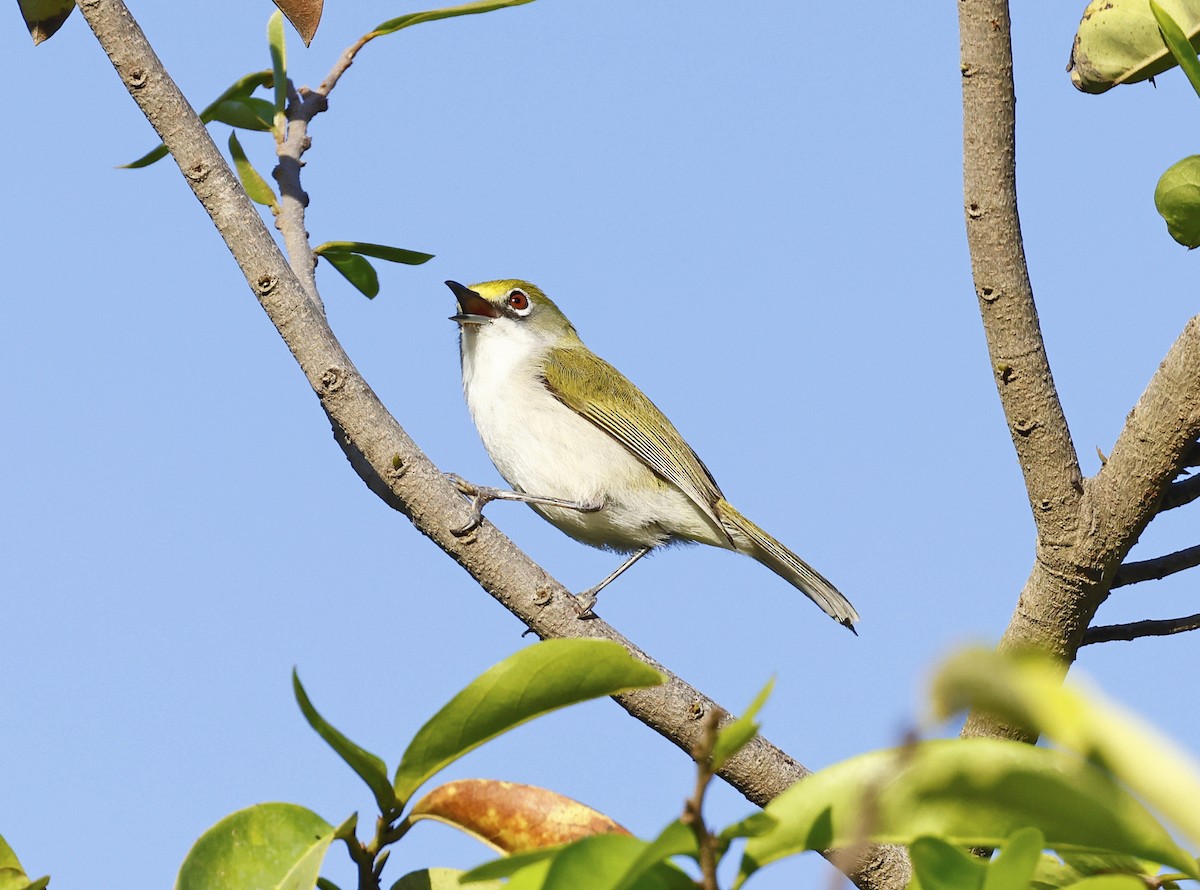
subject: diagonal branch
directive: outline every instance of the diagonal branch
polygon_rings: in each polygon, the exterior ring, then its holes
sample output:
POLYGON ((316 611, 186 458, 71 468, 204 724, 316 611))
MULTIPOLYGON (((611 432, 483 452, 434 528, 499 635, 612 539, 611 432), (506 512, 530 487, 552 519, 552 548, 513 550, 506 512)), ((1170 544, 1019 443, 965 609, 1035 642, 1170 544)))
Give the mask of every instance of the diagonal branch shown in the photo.
MULTIPOLYGON (((968 241, 984 325, 1000 396, 1025 479, 1038 533, 1034 564, 1000 643, 1002 649, 1034 648, 1071 663, 1094 615, 1131 547, 1159 509, 1171 483, 1194 453, 1200 429, 1200 316, 1188 322, 1128 417, 1112 453, 1096 477, 1083 481, 1046 361, 1023 254, 1015 194, 1015 97, 1013 85, 1010 22, 1007 0, 959 0, 964 114, 964 178, 968 241)), ((993 735, 1032 740, 1025 731, 973 713, 963 730, 965 735, 993 735)))
POLYGON ((1149 636, 1163 636, 1200 629, 1200 613, 1176 619, 1148 620, 1125 624, 1111 625, 1089 628, 1085 634, 1081 645, 1087 645, 1115 641, 1128 641, 1149 636))
MULTIPOLYGON (((579 621, 567 591, 488 522, 460 539, 449 531, 462 525, 469 509, 461 497, 388 412, 353 365, 329 327, 323 312, 298 280, 201 123, 155 55, 122 0, 80 0, 81 10, 132 97, 155 127, 243 271, 250 286, 297 361, 332 422, 338 440, 367 484, 473 576, 492 596, 542 638, 587 636, 613 639, 669 676, 665 686, 618 695, 618 704, 686 752, 698 741, 702 722, 696 718, 718 707, 711 699, 668 672, 602 620, 579 621)), ((754 803, 762 806, 809 771, 770 742, 758 736, 722 768, 720 775, 754 803)), ((906 885, 910 867, 901 847, 879 846, 849 876, 863 890, 888 890, 906 885)))
POLYGON ((1151 580, 1159 580, 1168 576, 1200 565, 1200 545, 1198 545, 1152 559, 1123 564, 1119 569, 1110 589, 1151 580))
POLYGON ((1025 482, 1040 541, 1060 542, 1074 536, 1076 506, 1082 491, 1079 462, 1050 370, 1023 249, 1017 205, 1015 159, 1015 101, 1012 74, 1011 33, 1007 0, 960 0, 959 7, 963 109, 964 193, 966 225, 973 275, 994 378, 1025 482))

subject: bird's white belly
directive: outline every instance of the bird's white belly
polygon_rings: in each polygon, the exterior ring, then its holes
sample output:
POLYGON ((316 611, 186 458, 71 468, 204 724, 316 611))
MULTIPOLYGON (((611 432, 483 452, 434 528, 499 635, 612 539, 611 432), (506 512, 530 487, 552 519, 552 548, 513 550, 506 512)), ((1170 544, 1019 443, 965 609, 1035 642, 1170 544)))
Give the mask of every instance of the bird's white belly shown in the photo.
POLYGON ((473 351, 464 351, 464 388, 470 410, 485 447, 500 473, 515 489, 528 494, 562 499, 578 503, 603 504, 595 513, 534 504, 534 509, 566 534, 589 545, 625 551, 663 544, 673 540, 691 540, 729 548, 729 539, 717 533, 705 514, 681 491, 654 474, 622 444, 560 402, 536 376, 520 372, 494 373, 498 366, 489 360, 487 374, 474 374, 473 351))

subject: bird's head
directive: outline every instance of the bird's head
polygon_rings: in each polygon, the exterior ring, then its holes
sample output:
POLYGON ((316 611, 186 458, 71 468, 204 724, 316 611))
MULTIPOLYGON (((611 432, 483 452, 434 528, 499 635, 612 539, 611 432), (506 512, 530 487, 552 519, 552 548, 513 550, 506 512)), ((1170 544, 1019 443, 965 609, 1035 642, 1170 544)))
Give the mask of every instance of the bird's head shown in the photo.
POLYGON ((457 299, 459 312, 450 318, 465 330, 504 327, 519 328, 549 340, 575 336, 574 328, 552 300, 537 286, 523 280, 507 279, 478 283, 468 287, 454 281, 445 282, 457 299))

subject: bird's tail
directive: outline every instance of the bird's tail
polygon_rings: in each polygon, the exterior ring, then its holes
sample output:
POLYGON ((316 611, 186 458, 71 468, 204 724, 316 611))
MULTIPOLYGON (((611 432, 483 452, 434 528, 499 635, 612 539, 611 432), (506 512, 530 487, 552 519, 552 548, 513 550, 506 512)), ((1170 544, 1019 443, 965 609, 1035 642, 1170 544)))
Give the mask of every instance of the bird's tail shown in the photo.
POLYGON ((740 551, 756 559, 797 588, 813 601, 828 615, 854 632, 854 624, 860 618, 852 604, 829 581, 790 550, 735 509, 722 498, 716 505, 716 512, 740 551))

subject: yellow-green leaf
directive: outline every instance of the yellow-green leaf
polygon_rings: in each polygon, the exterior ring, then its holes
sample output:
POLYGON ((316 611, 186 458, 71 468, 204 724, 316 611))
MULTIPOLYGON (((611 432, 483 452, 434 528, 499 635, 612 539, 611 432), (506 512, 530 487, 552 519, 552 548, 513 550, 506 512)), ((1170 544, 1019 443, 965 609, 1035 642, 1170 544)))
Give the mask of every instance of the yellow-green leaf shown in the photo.
POLYGON ((277 201, 273 191, 262 176, 255 170, 248 160, 234 132, 230 132, 229 148, 238 177, 251 200, 259 204, 269 207, 273 210, 277 209, 277 201))
MULTIPOLYGON (((1147 0, 1092 0, 1086 8, 1075 38, 1068 69, 1073 84, 1083 92, 1101 93, 1119 84, 1143 81, 1172 67, 1177 63, 1163 42, 1158 23, 1147 0)), ((1161 0, 1161 6, 1180 26, 1193 46, 1200 46, 1200 0, 1161 0)))
POLYGON ((533 1, 531 0, 478 0, 463 5, 402 15, 384 22, 374 28, 372 34, 380 37, 420 23, 464 15, 484 13, 503 8, 522 5, 533 1))

